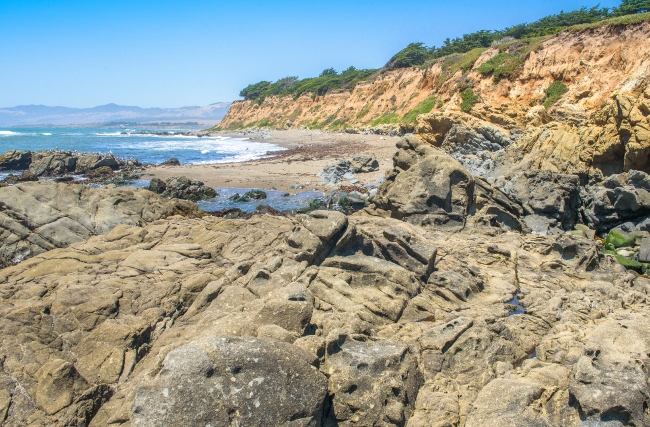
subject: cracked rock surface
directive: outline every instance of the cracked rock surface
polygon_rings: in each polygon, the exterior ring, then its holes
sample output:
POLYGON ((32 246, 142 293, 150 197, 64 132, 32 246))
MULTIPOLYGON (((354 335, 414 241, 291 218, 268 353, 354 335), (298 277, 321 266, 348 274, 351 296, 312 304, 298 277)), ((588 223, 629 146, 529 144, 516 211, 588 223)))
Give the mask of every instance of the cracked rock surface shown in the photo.
POLYGON ((366 426, 581 426, 615 422, 621 425, 648 425, 648 366, 650 359, 648 300, 650 280, 624 269, 609 256, 600 256, 595 242, 582 237, 536 235, 467 225, 462 231, 425 228, 392 218, 318 211, 292 219, 259 215, 248 220, 173 216, 146 224, 120 224, 108 233, 43 253, 0 272, 0 418, 3 426, 202 426, 209 425, 366 426))
POLYGON ((119 224, 143 226, 156 220, 176 214, 200 215, 200 211, 195 206, 179 200, 167 201, 151 192, 133 188, 117 188, 111 185, 95 189, 81 185, 58 184, 53 182, 26 182, 13 186, 0 188, 0 259, 16 262, 56 248, 66 247, 71 244, 85 240, 94 235, 107 233, 119 224))

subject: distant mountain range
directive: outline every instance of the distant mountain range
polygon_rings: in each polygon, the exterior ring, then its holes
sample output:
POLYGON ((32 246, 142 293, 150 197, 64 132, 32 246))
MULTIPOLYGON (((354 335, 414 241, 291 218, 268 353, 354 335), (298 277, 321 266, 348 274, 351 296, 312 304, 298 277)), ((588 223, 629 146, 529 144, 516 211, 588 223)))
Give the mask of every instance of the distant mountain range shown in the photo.
POLYGON ((194 106, 175 108, 144 108, 133 106, 123 106, 115 104, 108 104, 91 108, 52 107, 41 105, 30 105, 7 108, 0 108, 0 126, 16 126, 53 125, 57 126, 95 124, 119 122, 139 123, 157 121, 219 121, 225 116, 230 107, 230 102, 221 102, 203 106, 194 106))

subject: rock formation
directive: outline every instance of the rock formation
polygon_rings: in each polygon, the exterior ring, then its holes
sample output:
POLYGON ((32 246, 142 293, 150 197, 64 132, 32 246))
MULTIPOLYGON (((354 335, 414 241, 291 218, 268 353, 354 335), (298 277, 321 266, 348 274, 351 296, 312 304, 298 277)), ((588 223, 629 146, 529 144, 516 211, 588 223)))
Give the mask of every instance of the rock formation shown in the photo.
POLYGON ((194 201, 205 200, 210 200, 217 196, 216 191, 212 188, 204 185, 202 181, 193 180, 184 176, 178 177, 170 177, 164 181, 157 178, 152 179, 148 188, 149 190, 166 198, 174 198, 194 201))
POLYGON ((121 159, 109 154, 77 153, 77 152, 53 150, 32 152, 28 151, 11 150, 0 156, 0 170, 12 170, 16 171, 27 170, 38 176, 51 177, 56 177, 68 174, 86 174, 101 169, 109 168, 113 171, 120 169, 132 169, 142 166, 136 159, 121 159))
POLYGON ((479 178, 474 176, 457 161, 444 153, 414 137, 405 137, 397 143, 398 151, 393 158, 394 169, 388 173, 374 200, 375 209, 367 211, 382 216, 388 216, 427 228, 459 231, 467 227, 499 227, 505 230, 528 230, 518 218, 524 214, 521 206, 511 201, 500 191, 479 178))
POLYGON ((119 224, 143 226, 156 220, 177 214, 184 214, 192 216, 202 215, 196 206, 179 200, 167 201, 149 191, 133 188, 117 188, 113 185, 94 189, 79 184, 59 184, 52 182, 26 182, 13 186, 0 188, 0 259, 16 262, 53 249, 65 247, 71 244, 85 240, 94 235, 107 233, 119 224))
MULTIPOLYGON (((501 192, 467 173, 459 163, 433 148, 405 139, 396 158, 400 171, 381 193, 391 209, 381 218, 381 207, 351 216, 327 210, 290 218, 261 215, 246 220, 209 217, 128 218, 129 213, 112 213, 123 222, 105 234, 42 253, 0 272, 0 385, 0 413, 5 425, 107 426, 304 425, 485 426, 518 425, 581 426, 607 422, 613 425, 646 425, 650 390, 645 365, 650 363, 648 300, 650 281, 600 253, 596 241, 567 234, 553 236, 521 233, 499 217, 520 225, 523 212, 501 192), (421 177, 420 190, 434 201, 425 213, 407 207, 393 190, 398 185, 408 190, 415 169, 421 177)), ((45 209, 44 195, 59 191, 58 201, 74 199, 69 193, 87 193, 82 200, 111 200, 149 196, 151 206, 167 206, 165 201, 149 191, 104 188, 96 190, 46 183, 26 183, 0 190, 30 191, 45 209)))
POLYGON ((15 171, 28 169, 29 165, 31 162, 32 153, 28 151, 10 150, 0 156, 0 170, 13 170, 15 171))

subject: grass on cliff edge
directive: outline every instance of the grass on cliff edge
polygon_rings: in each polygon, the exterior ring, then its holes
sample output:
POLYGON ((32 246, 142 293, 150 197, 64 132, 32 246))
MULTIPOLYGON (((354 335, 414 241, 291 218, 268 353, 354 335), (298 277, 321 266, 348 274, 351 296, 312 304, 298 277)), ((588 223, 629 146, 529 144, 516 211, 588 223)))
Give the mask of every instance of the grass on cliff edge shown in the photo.
POLYGON ((386 124, 409 123, 414 123, 420 114, 426 114, 432 111, 436 105, 440 106, 442 102, 434 96, 430 96, 419 103, 410 111, 400 118, 398 114, 394 112, 387 112, 370 123, 371 126, 376 126, 386 124))
POLYGON ((631 25, 640 23, 650 21, 650 12, 628 15, 612 18, 597 22, 577 25, 567 28, 566 31, 573 32, 578 32, 590 29, 594 29, 604 27, 606 26, 613 27, 624 25, 631 25))
POLYGON ((469 113, 474 106, 478 101, 478 99, 474 93, 472 88, 467 88, 461 92, 461 97, 462 101, 460 107, 462 112, 469 113))
POLYGON ((542 105, 547 109, 549 108, 554 104, 570 89, 566 86, 563 82, 555 80, 545 91, 547 96, 542 105))

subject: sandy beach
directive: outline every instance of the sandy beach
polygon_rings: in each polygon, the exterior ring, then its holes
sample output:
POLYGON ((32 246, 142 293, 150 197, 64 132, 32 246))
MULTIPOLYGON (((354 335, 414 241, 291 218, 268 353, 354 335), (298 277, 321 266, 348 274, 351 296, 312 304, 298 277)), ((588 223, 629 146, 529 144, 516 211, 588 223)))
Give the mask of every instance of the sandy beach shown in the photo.
POLYGON ((399 137, 371 135, 328 133, 317 131, 291 130, 274 130, 267 131, 226 132, 218 135, 239 138, 249 138, 253 141, 271 143, 287 149, 274 153, 270 158, 246 162, 202 165, 160 166, 149 169, 147 178, 156 177, 162 179, 182 175, 203 181, 206 185, 216 188, 232 187, 237 188, 256 188, 267 189, 274 187, 279 190, 292 192, 301 191, 290 187, 300 185, 307 189, 326 190, 317 174, 328 164, 340 159, 350 159, 357 154, 375 156, 380 164, 379 171, 356 174, 360 185, 376 182, 392 165, 392 156, 396 150, 395 144, 399 137))

